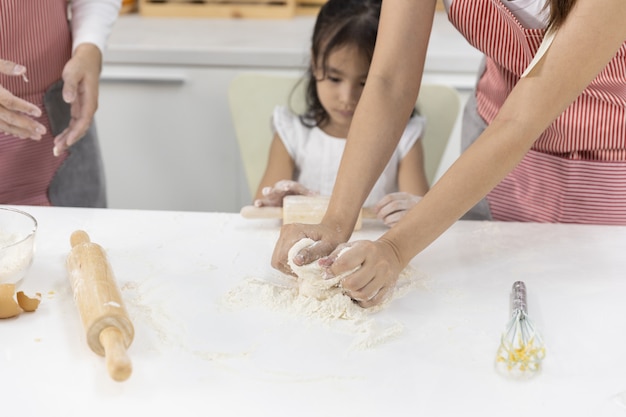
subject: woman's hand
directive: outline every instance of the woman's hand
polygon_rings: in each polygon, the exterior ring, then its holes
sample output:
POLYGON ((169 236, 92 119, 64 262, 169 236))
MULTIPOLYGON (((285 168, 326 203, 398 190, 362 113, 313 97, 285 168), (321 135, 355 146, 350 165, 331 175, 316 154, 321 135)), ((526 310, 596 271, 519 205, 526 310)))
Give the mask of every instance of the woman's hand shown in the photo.
POLYGON ((63 100, 71 105, 71 117, 68 127, 54 139, 54 154, 58 156, 83 137, 91 124, 98 105, 99 80, 102 64, 102 55, 98 47, 92 44, 86 43, 77 47, 72 58, 66 63, 62 75, 64 83, 63 90, 63 100))
POLYGON ((384 222, 383 223, 389 227, 393 226, 414 206, 422 199, 422 197, 403 192, 389 193, 385 196, 375 205, 374 210, 378 219, 384 222))
POLYGON ((334 277, 357 268, 354 272, 345 277, 341 283, 344 293, 362 307, 367 308, 378 305, 388 299, 392 294, 400 273, 404 267, 401 263, 397 252, 391 243, 382 239, 375 241, 357 241, 338 246, 329 256, 320 260, 319 264, 325 268, 330 277, 334 277), (338 256, 346 246, 350 248, 338 256))
POLYGON ((259 207, 269 206, 272 207, 281 207, 283 204, 283 197, 290 195, 305 195, 309 196, 316 195, 316 193, 308 189, 299 183, 291 180, 282 180, 277 182, 274 186, 262 188, 263 198, 254 201, 254 206, 259 207))
MULTIPOLYGON (((22 138, 28 138, 39 141, 46 132, 45 126, 33 119, 41 117, 42 113, 41 109, 29 102, 15 96, 0 85, 0 131, 22 138)), ((11 76, 22 77, 27 83, 26 71, 27 69, 23 66, 10 61, 0 59, 0 73, 11 76)))
POLYGON ((284 273, 291 275, 295 275, 288 264, 288 253, 295 243, 304 238, 310 238, 316 242, 312 245, 303 249, 294 257, 293 262, 297 265, 306 265, 329 255, 341 243, 345 241, 341 234, 334 228, 329 227, 322 224, 305 224, 294 223, 283 225, 281 229, 279 238, 276 244, 272 257, 271 265, 276 269, 284 273))

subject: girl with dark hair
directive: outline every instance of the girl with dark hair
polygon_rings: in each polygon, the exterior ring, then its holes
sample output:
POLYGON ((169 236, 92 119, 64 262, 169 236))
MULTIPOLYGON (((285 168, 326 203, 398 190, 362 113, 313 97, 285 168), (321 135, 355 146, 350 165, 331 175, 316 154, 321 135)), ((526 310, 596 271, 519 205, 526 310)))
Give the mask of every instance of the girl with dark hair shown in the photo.
POLYGON ((470 209, 477 218, 512 221, 626 225, 626 1, 616 0, 444 0, 449 20, 472 45, 484 53, 485 59, 474 93, 466 105, 461 136, 466 149, 449 169, 396 225, 375 241, 350 242, 351 248, 335 261, 338 245, 349 240, 360 206, 397 143, 418 94, 437 0, 385 0, 382 6, 378 37, 367 83, 349 131, 346 149, 326 215, 319 225, 284 225, 271 262, 274 267, 288 273, 287 254, 295 242, 306 236, 318 242, 300 251, 293 261, 299 266, 321 258, 330 275, 359 268, 343 280, 343 290, 364 308, 381 303, 395 284, 401 269, 470 209), (479 211, 471 209, 483 200, 479 211))
MULTIPOLYGON (((311 64, 307 73, 306 112, 300 116, 283 106, 276 107, 273 116, 274 135, 267 166, 256 195, 255 206, 281 206, 283 197, 292 194, 313 194, 330 195, 340 163, 353 115, 367 79, 376 40, 381 0, 330 0, 320 9, 312 35, 311 64)), ((405 119, 405 129, 389 161, 374 185, 363 205, 373 207, 379 218, 389 226, 395 224, 419 199, 428 189, 423 163, 422 149, 420 138, 424 129, 424 119, 416 114, 405 119)))

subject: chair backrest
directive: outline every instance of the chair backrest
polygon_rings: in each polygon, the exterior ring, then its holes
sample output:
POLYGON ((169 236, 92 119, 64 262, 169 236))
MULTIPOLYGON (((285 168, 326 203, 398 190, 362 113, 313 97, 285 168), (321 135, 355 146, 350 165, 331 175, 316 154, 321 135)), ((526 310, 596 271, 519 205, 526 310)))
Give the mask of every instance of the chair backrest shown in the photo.
POLYGON ((460 112, 461 106, 460 96, 457 90, 450 86, 437 84, 422 84, 417 102, 417 107, 420 112, 426 119, 426 129, 422 139, 422 144, 424 151, 424 164, 426 174, 429 184, 433 184, 440 164, 460 112))
MULTIPOLYGON (((299 82, 300 78, 293 75, 285 75, 250 73, 242 73, 231 81, 228 92, 230 109, 246 178, 251 196, 254 196, 265 169, 272 137, 271 126, 271 116, 275 106, 289 104, 291 108, 298 112, 304 111, 304 82, 299 82)), ((422 84, 417 102, 418 110, 427 118, 427 126, 423 141, 426 173, 429 184, 433 181, 461 107, 459 95, 452 87, 432 84, 422 84)))
POLYGON ((231 116, 249 189, 253 197, 263 175, 267 161, 272 138, 271 121, 273 110, 276 105, 286 105, 294 88, 298 87, 294 92, 291 102, 293 103, 292 108, 296 111, 304 111, 304 83, 298 84, 299 77, 292 75, 273 75, 253 73, 242 73, 234 78, 230 83, 228 93, 231 116))

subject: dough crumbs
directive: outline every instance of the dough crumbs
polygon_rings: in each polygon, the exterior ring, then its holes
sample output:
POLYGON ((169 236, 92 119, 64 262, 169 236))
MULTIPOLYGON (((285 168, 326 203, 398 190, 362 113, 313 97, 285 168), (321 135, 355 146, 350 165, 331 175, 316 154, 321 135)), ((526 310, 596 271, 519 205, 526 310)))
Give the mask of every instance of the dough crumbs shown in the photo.
POLYGON ((300 267, 293 267, 291 260, 300 249, 314 243, 311 239, 302 239, 289 251, 289 260, 293 270, 298 275, 298 279, 285 275, 266 277, 248 277, 228 292, 221 300, 221 305, 228 310, 238 310, 258 306, 315 322, 340 332, 354 335, 355 338, 349 350, 360 350, 371 349, 399 336, 404 332, 404 325, 396 320, 382 320, 374 314, 385 308, 392 300, 402 297, 415 288, 426 288, 426 275, 409 266, 402 271, 392 294, 383 305, 365 309, 354 303, 351 298, 343 294, 338 285, 342 277, 338 277, 331 280, 325 280, 321 269, 316 262, 300 267))

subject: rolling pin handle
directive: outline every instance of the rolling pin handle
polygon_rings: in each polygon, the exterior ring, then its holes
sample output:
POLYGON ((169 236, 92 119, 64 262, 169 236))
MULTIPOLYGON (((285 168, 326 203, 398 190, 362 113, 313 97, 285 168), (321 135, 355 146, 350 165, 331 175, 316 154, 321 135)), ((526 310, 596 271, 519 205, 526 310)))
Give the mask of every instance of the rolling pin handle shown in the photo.
POLYGON ((99 338, 105 352, 106 364, 109 375, 116 381, 124 381, 130 377, 132 370, 132 364, 127 354, 123 336, 119 329, 112 327, 106 327, 100 334, 99 338))
POLYGON ((85 243, 90 243, 90 238, 88 234, 84 231, 82 230, 76 230, 71 234, 70 239, 70 243, 72 248, 85 243))

